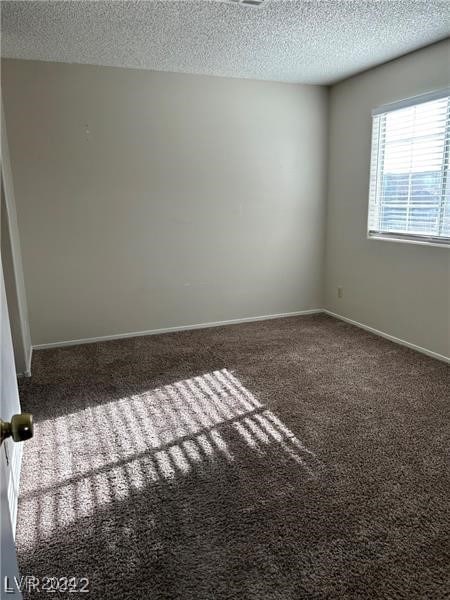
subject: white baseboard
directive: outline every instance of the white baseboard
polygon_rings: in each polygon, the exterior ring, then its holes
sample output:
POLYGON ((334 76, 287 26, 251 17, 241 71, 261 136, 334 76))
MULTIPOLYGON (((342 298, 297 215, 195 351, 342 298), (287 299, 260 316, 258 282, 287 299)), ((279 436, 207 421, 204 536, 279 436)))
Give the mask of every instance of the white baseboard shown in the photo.
POLYGON ((346 317, 332 312, 326 309, 322 309, 324 313, 335 318, 346 322, 372 333, 396 343, 407 347, 431 357, 437 359, 446 363, 450 363, 450 358, 417 345, 391 335, 346 317))
POLYGON ((260 321, 281 318, 322 313, 323 309, 314 309, 284 313, 259 316, 196 324, 156 329, 144 331, 126 333, 103 336, 42 344, 33 345, 34 350, 64 347, 83 344, 136 337, 155 335, 172 332, 176 332, 214 327, 260 321))
MULTIPOLYGON (((446 363, 450 363, 450 358, 397 337, 391 335, 359 322, 322 308, 268 315, 196 324, 155 329, 151 330, 118 334, 88 338, 34 345, 31 350, 34 350, 64 347, 90 343, 144 336, 156 335, 165 333, 176 332, 252 322, 281 318, 323 313, 353 325, 398 344, 410 348, 433 358, 437 359, 446 363)), ((17 375, 20 377, 29 377, 31 374, 31 352, 29 371, 17 375)))

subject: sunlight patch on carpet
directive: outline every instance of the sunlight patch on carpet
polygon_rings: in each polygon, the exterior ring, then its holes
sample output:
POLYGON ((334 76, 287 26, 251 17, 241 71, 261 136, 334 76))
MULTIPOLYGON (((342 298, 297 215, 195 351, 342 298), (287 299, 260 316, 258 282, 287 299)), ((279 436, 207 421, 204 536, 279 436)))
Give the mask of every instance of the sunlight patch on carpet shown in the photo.
POLYGON ((249 390, 226 368, 101 404, 94 403, 83 410, 43 421, 38 424, 33 442, 36 450, 28 453, 28 467, 40 473, 40 479, 21 482, 20 508, 35 517, 35 522, 29 524, 26 543, 29 548, 79 519, 90 516, 99 508, 115 501, 126 500, 128 496, 145 487, 172 484, 179 478, 210 465, 231 464, 236 460, 233 434, 252 452, 263 457, 269 446, 289 460, 294 461, 312 476, 312 471, 305 461, 305 457, 314 456, 276 415, 261 404, 249 390))

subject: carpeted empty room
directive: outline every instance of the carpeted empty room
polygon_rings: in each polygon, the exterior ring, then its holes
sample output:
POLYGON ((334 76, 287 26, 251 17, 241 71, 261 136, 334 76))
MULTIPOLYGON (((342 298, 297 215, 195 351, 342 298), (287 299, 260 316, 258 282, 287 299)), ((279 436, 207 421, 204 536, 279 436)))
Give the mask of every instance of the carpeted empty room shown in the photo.
POLYGON ((1 0, 0 317, 0 600, 85 597, 95 600, 442 600, 450 598, 450 3, 439 0, 159 0, 39 1, 1 0))
POLYGON ((26 444, 19 509, 17 543, 20 571, 42 578, 50 571, 88 578, 91 598, 243 599, 354 598, 444 598, 448 583, 449 490, 447 467, 449 442, 448 367, 444 364, 329 317, 317 315, 39 351, 34 354, 33 377, 22 384, 22 407, 36 417, 36 436, 26 444))

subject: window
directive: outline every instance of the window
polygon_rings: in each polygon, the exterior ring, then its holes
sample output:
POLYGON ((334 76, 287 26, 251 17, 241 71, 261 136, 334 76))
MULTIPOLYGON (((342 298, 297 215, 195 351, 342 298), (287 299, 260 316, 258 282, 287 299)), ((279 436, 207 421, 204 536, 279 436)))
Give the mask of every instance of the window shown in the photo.
POLYGON ((372 148, 369 199, 368 237, 394 239, 413 242, 450 245, 450 186, 449 163, 450 127, 450 90, 428 94, 382 107, 373 112, 372 148))

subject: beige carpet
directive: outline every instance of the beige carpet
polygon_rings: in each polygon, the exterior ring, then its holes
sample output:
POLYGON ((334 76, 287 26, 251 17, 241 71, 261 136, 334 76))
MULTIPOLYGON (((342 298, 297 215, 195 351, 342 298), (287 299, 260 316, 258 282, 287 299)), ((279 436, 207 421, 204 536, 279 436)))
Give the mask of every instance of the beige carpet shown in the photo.
MULTIPOLYGON (((52 596, 113 600, 160 600, 443 599, 449 595, 449 368, 444 364, 323 315, 292 318, 35 352, 32 378, 21 385, 23 410, 35 414, 36 437, 25 445, 18 523, 17 543, 21 574, 39 577, 73 577, 68 586, 90 590, 84 595, 60 591, 52 596)), ((37 591, 24 598, 48 596, 37 591)))

